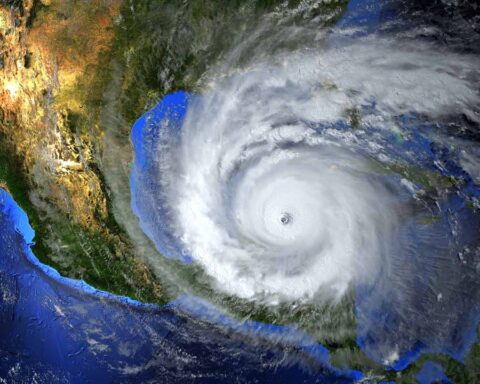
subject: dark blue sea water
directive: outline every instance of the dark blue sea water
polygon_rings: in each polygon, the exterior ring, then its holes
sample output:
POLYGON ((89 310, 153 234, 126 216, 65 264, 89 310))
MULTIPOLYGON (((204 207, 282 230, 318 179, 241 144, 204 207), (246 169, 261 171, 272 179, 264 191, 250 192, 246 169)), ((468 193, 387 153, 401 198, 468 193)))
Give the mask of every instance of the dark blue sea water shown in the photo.
POLYGON ((0 191, 0 293, 0 378, 9 383, 68 383, 193 382, 212 383, 233 380, 237 382, 322 382, 348 383, 361 376, 358 372, 334 369, 328 364, 328 351, 293 329, 280 331, 287 339, 277 337, 280 328, 249 322, 240 324, 221 314, 206 303, 192 298, 184 297, 164 307, 144 305, 126 298, 97 291, 80 281, 63 278, 54 270, 39 263, 30 248, 34 235, 25 214, 5 191, 0 191))
MULTIPOLYGON (((435 244, 426 244, 430 251, 437 247, 440 254, 442 247, 451 247, 451 257, 435 267, 444 270, 445 276, 438 284, 432 276, 439 273, 414 255, 402 254, 399 262, 409 264, 410 272, 400 280, 388 279, 377 283, 382 289, 358 290, 356 302, 358 345, 372 358, 382 364, 382 350, 396 344, 398 355, 393 363, 386 365, 395 370, 403 370, 425 353, 445 353, 459 361, 463 361, 476 340, 476 330, 479 319, 478 293, 480 292, 475 271, 459 264, 456 255, 458 251, 453 244, 442 244, 444 239, 437 239, 435 244), (442 291, 444 281, 454 284, 453 292, 446 297, 447 304, 438 305, 436 293, 442 291), (405 303, 400 293, 406 285, 414 285, 417 293, 405 303)), ((161 186, 152 176, 159 173, 155 163, 156 149, 162 137, 160 130, 169 132, 169 137, 179 134, 189 103, 196 96, 180 91, 167 96, 155 107, 138 120, 132 129, 132 141, 137 155, 132 171, 131 184, 133 200, 132 207, 138 217, 143 230, 155 243, 163 255, 180 258, 188 264, 192 260, 180 252, 176 242, 163 223, 168 207, 164 207, 158 197, 151 199, 153 192, 161 190, 161 186)), ((460 226, 465 227, 465 238, 474 248, 477 241, 476 231, 480 226, 479 218, 469 209, 464 207, 464 200, 455 198, 445 203, 444 211, 457 210, 460 226)), ((400 153, 414 150, 419 156, 425 153, 427 157, 442 156, 442 151, 431 151, 432 143, 419 133, 419 128, 416 124, 414 138, 401 144, 395 143, 395 135, 391 136, 393 151, 400 153)), ((414 226, 409 234, 418 245, 425 241, 416 233, 421 231, 421 227, 414 226)), ((429 365, 419 375, 425 383, 431 371, 432 377, 438 377, 438 370, 429 369, 429 365)), ((445 221, 441 220, 436 225, 440 233, 449 232, 446 215, 445 221)), ((480 196, 480 189, 471 182, 471 193, 480 196)), ((278 326, 277 331, 283 335, 288 329, 278 326)), ((405 128, 410 120, 405 117, 405 128)), ((452 164, 453 170, 445 172, 455 172, 456 168, 452 164)))
MULTIPOLYGON (((230 318, 204 300, 186 295, 163 307, 141 304, 130 299, 98 291, 83 282, 64 278, 51 268, 41 264, 30 249, 35 235, 25 214, 8 193, 1 190, 0 199, 0 383, 94 383, 195 382, 204 383, 237 382, 282 383, 348 383, 357 381, 368 374, 350 368, 338 369, 329 364, 329 350, 292 326, 283 327, 249 321, 239 322, 230 318)), ((425 324, 425 314, 411 311, 408 318, 390 308, 395 306, 395 294, 389 303, 380 302, 372 292, 358 292, 356 310, 358 314, 358 346, 374 359, 385 340, 394 337, 398 339, 400 356, 389 369, 403 370, 425 352, 445 353, 462 362, 476 339, 475 331, 479 320, 478 297, 474 295, 448 298, 458 301, 459 312, 454 316, 451 324, 442 323, 444 312, 433 308, 431 316, 439 323, 425 324), (413 327, 426 336, 420 340, 409 338, 413 327), (373 332, 368 326, 378 317, 381 326, 373 332)), ((140 118, 133 129, 132 138, 136 156, 134 173, 149 176, 148 168, 152 166, 152 146, 157 145, 154 132, 144 130, 165 120, 172 124, 172 134, 178 129, 188 107, 188 93, 180 92, 168 96, 151 111, 140 118)), ((361 34, 368 34, 389 21, 402 16, 403 8, 399 9, 395 1, 378 2, 353 0, 337 26, 343 28, 366 25, 361 34)), ((142 228, 164 255, 179 254, 174 241, 167 232, 156 232, 162 217, 146 205, 142 194, 149 191, 137 187, 142 183, 155 181, 132 177, 133 209, 142 219, 142 228)), ((405 143, 401 150, 432 150, 431 154, 448 163, 448 152, 443 148, 432 148, 432 144, 420 134, 405 143)), ((420 383, 450 382, 439 365, 427 361, 416 377, 420 383)), ((469 216, 470 211, 459 209, 459 221, 478 229, 478 217, 469 216)), ((463 294, 466 283, 474 293, 478 292, 473 276, 467 276, 457 289, 463 294)), ((418 284, 419 295, 429 295, 430 285, 418 284)), ((464 202, 459 198, 447 202, 448 210, 464 202)), ((457 171, 452 164, 446 172, 453 175, 457 171)), ((405 114, 403 124, 408 127, 410 117, 405 114)), ((471 179, 471 193, 478 193, 471 179)), ((439 272, 426 270, 425 275, 439 272)), ((191 259, 185 255, 185 262, 190 263, 191 259)), ((391 290, 402 288, 392 285, 391 290)), ((460 271, 453 268, 452 275, 460 271)))

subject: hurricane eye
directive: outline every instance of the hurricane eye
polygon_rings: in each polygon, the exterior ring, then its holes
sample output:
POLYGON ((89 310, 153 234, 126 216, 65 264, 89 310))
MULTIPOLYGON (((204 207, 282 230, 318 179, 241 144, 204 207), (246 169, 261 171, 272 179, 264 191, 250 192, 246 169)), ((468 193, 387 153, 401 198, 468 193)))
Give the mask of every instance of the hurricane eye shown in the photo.
POLYGON ((285 212, 281 214, 280 219, 281 224, 286 225, 290 224, 292 222, 292 218, 290 214, 285 212))

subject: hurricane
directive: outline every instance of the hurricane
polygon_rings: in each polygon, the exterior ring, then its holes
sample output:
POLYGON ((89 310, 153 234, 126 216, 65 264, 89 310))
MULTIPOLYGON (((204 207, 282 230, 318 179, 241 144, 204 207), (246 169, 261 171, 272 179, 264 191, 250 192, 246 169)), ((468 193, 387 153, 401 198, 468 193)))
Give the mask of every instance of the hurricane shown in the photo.
POLYGON ((161 187, 158 199, 165 210, 165 229, 178 241, 179 249, 199 263, 215 278, 220 288, 247 298, 273 300, 310 298, 325 288, 341 295, 351 284, 372 282, 383 267, 388 268, 390 255, 407 245, 398 240, 402 218, 413 210, 421 188, 388 170, 392 165, 411 162, 412 166, 418 162, 417 153, 393 154, 388 146, 388 136, 407 135, 394 119, 413 106, 415 113, 445 114, 456 103, 459 91, 463 96, 463 108, 467 111, 477 100, 477 92, 458 75, 451 75, 457 65, 462 65, 465 76, 474 71, 473 59, 455 56, 446 58, 430 52, 410 52, 407 47, 397 50, 385 48, 389 42, 380 42, 380 46, 371 43, 326 53, 324 57, 304 53, 297 56, 279 58, 280 63, 258 65, 217 84, 205 95, 191 97, 180 137, 172 132, 169 125, 160 125, 156 175, 161 187), (354 107, 367 110, 361 127, 353 127, 347 115, 354 107), (436 61, 436 74, 426 69, 436 61), (397 70, 403 66, 405 70, 400 77, 397 70), (383 86, 388 79, 388 89, 383 86))
MULTIPOLYGON (((131 174, 133 207, 142 228, 163 256, 198 266, 216 293, 264 308, 311 306, 333 313, 345 311, 345 303, 353 300, 357 321, 357 341, 371 357, 385 364, 406 364, 398 359, 415 345, 416 351, 450 343, 454 351, 466 349, 467 338, 456 339, 454 327, 444 323, 445 309, 455 304, 459 292, 471 292, 470 298, 457 307, 454 323, 463 325, 465 335, 471 333, 478 306, 479 237, 480 219, 478 212, 478 155, 469 141, 450 133, 461 118, 473 125, 480 123, 478 57, 475 53, 448 50, 427 39, 419 40, 414 30, 404 34, 359 33, 358 29, 338 28, 313 48, 307 45, 292 49, 251 50, 249 41, 233 49, 222 61, 205 73, 192 92, 178 91, 164 97, 159 104, 136 121, 131 135, 136 155, 131 174)), ((292 36, 312 34, 311 29, 296 26, 292 36)), ((256 43, 265 26, 251 37, 256 43)), ((271 40, 261 42, 266 48, 271 40)))
POLYGON ((164 383, 480 383, 480 8, 477 0, 189 0, 185 1, 117 0, 65 1, 3 0, 0 5, 0 383, 164 383))

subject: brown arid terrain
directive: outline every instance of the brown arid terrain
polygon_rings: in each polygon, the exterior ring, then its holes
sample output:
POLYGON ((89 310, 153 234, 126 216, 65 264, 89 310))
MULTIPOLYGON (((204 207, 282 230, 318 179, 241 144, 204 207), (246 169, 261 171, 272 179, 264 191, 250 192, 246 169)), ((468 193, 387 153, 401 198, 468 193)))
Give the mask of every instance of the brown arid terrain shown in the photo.
MULTIPOLYGON (((142 231, 130 207, 129 169, 133 156, 129 136, 132 123, 168 93, 178 90, 195 91, 205 72, 216 65, 233 44, 240 44, 245 34, 262 21, 265 13, 276 9, 276 1, 232 1, 229 7, 219 6, 220 1, 198 2, 111 0, 5 0, 0 3, 0 185, 7 189, 26 212, 36 233, 34 252, 40 261, 53 267, 65 276, 84 280, 97 288, 149 302, 164 303, 184 292, 201 291, 210 298, 211 284, 198 267, 160 256, 142 231)), ((328 25, 341 15, 346 0, 324 3, 325 17, 322 23, 328 25)), ((300 0, 292 0, 280 7, 296 7, 300 0)), ((236 58, 240 66, 251 55, 236 58)), ((274 11, 272 23, 284 13, 274 11)), ((246 51, 255 52, 259 47, 253 46, 246 51)), ((295 23, 297 15, 288 22, 295 23)))
POLYGON ((158 302, 161 298, 160 288, 146 264, 134 256, 127 239, 110 212, 108 192, 99 167, 103 143, 103 130, 99 124, 103 93, 108 80, 106 72, 111 56, 114 35, 113 26, 119 16, 121 0, 100 0, 80 2, 60 0, 25 1, 4 1, 0 3, 0 129, 1 185, 9 191, 27 213, 36 232, 35 253, 40 260, 55 267, 66 276, 83 279, 96 287, 143 300, 158 302))
MULTIPOLYGON (((323 35, 317 32, 336 23, 348 6, 348 0, 213 0, 209 1, 149 0, 0 0, 0 188, 7 190, 26 213, 35 232, 33 251, 41 262, 54 268, 63 276, 83 280, 96 288, 149 303, 164 304, 184 294, 201 297, 240 320, 249 319, 274 325, 293 324, 329 349, 332 363, 339 367, 347 366, 392 380, 399 379, 398 373, 369 358, 357 344, 356 292, 345 296, 342 302, 323 306, 316 303, 289 303, 273 306, 228 294, 218 289, 200 265, 162 256, 143 231, 131 207, 130 172, 134 154, 130 139, 131 124, 167 94, 180 89, 195 94, 208 90, 211 75, 226 63, 227 74, 245 71, 251 61, 305 46, 304 34, 283 39, 283 29, 314 20, 318 29, 307 29, 312 46, 322 43, 323 35), (281 33, 272 37, 269 33, 282 29, 281 33)), ((368 168, 377 175, 393 174, 419 186, 428 196, 456 188, 457 180, 453 177, 405 163, 384 163, 369 157, 368 168)), ((475 382, 464 378, 478 376, 480 345, 475 343, 463 364, 445 354, 425 354, 402 373, 405 382, 416 382, 413 378, 425 361, 433 360, 445 366, 448 375, 459 379, 454 382, 475 382)), ((362 109, 353 105, 344 112, 353 130, 362 125, 362 109)), ((440 220, 437 215, 418 217, 419 224, 427 226, 440 220)), ((327 91, 336 87, 333 81, 321 84, 327 91)), ((399 134, 395 139, 401 142, 405 138, 399 134)))

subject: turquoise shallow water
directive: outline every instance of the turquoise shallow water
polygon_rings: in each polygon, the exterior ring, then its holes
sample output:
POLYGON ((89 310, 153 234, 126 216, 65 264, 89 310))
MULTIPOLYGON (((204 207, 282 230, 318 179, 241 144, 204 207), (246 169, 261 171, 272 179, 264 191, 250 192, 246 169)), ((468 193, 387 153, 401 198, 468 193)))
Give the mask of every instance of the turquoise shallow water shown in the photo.
MULTIPOLYGON (((419 258, 420 249, 409 255, 404 253, 398 254, 395 263, 407 263, 407 274, 382 276, 372 288, 358 288, 356 304, 358 344, 367 354, 381 363, 384 349, 394 337, 398 355, 391 367, 397 370, 405 369, 423 353, 447 353, 462 362, 476 338, 476 328, 478 321, 478 291, 475 264, 468 266, 458 261, 457 255, 468 243, 471 248, 476 247, 476 229, 480 224, 478 216, 470 208, 466 207, 464 198, 478 195, 480 189, 470 180, 467 184, 465 196, 457 195, 440 203, 446 205, 439 211, 444 212, 444 218, 428 226, 416 224, 415 219, 408 221, 404 234, 415 244, 425 247, 424 252, 432 253, 448 251, 449 256, 441 260, 419 258), (459 223, 457 230, 463 234, 463 243, 460 248, 453 247, 444 234, 450 233, 449 222, 452 209, 456 212, 455 216, 459 223), (438 293, 447 291, 441 298, 452 302, 438 306, 438 293), (404 286, 415 286, 415 292, 405 290, 408 299, 400 292, 404 286), (439 270, 443 270, 445 275, 441 280, 434 279, 439 270), (449 329, 445 318, 455 319, 449 329), (449 289, 454 289, 453 297, 447 298, 449 289), (430 270, 430 263, 436 263, 435 270, 430 270), (462 297, 462 306, 458 301, 458 297, 462 297), (406 319, 404 313, 411 313, 406 319)), ((181 246, 169 230, 166 220, 169 216, 164 202, 158 201, 160 186, 153 178, 159 173, 155 160, 157 144, 156 140, 165 137, 163 129, 175 136, 179 134, 191 96, 181 91, 168 96, 157 106, 136 122, 132 132, 132 140, 138 156, 132 170, 131 184, 133 200, 133 210, 139 217, 142 228, 152 239, 161 253, 169 257, 183 258, 184 262, 191 263, 191 258, 180 250, 181 246)), ((414 150, 417 155, 425 151, 425 156, 440 157, 445 154, 431 150, 433 143, 417 132, 411 140, 404 140, 400 146, 395 140, 395 135, 387 135, 387 139, 392 141, 391 150, 401 154, 414 150)), ((457 168, 453 162, 449 171, 453 175, 463 175, 464 171, 457 168)), ((345 129, 340 125, 337 129, 345 129)))
MULTIPOLYGON (((0 270, 1 298, 0 377, 15 382, 74 382, 223 382, 230 379, 239 382, 354 382, 369 374, 348 368, 333 368, 330 359, 335 347, 328 348, 298 329, 296 325, 280 326, 248 320, 240 322, 209 302, 211 298, 199 295, 184 295, 163 307, 142 304, 129 299, 98 291, 82 282, 63 278, 54 270, 39 263, 28 247, 35 237, 27 218, 7 193, 1 191, 2 216, 0 221, 1 251, 0 270)), ((387 156, 407 164, 402 168, 381 168, 376 161, 373 182, 379 181, 396 192, 400 210, 409 213, 402 216, 401 237, 414 246, 394 254, 392 273, 378 276, 373 285, 357 285, 355 295, 356 345, 363 353, 389 370, 404 370, 426 353, 443 353, 462 363, 475 341, 480 309, 478 274, 479 248, 478 180, 466 162, 462 150, 478 146, 478 124, 456 131, 458 116, 454 113, 442 119, 431 118, 427 114, 417 113, 415 104, 411 110, 397 114, 394 119, 402 134, 387 132, 373 123, 363 127, 367 133, 357 154, 367 157, 373 154, 366 149, 369 142, 379 144, 387 156), (440 176, 434 189, 411 203, 411 195, 422 188, 422 181, 431 171, 440 176), (398 185, 404 178, 413 191, 398 185)), ((157 178, 160 171, 157 159, 159 144, 178 145, 182 138, 182 124, 188 110, 188 98, 208 97, 209 91, 190 96, 184 92, 172 93, 139 119, 133 128, 132 137, 136 157, 132 172, 133 209, 140 219, 140 225, 164 256, 177 258, 188 264, 195 263, 194 257, 185 251, 177 235, 168 225, 170 204, 161 196, 157 178)), ((368 37, 385 26, 396 32, 403 27, 388 22, 402 18, 402 13, 392 0, 380 6, 374 2, 351 1, 347 12, 337 25, 340 31, 353 27, 360 28, 351 34, 334 33, 326 45, 332 48, 348 46, 352 38, 368 37)), ((320 124, 306 117, 295 120, 323 135, 327 132, 343 133, 352 128, 346 119, 320 124)), ((440 365, 427 362, 416 376, 420 382, 449 381, 440 365)), ((378 113, 376 100, 361 105, 363 116, 378 113)), ((462 51, 462 43, 455 39, 451 45, 453 50, 462 51)))
MULTIPOLYGON (((289 110, 289 105, 277 112, 281 119, 276 121, 276 109, 270 109, 271 115, 253 121, 262 123, 271 118, 272 131, 283 124, 309 130, 307 134, 322 137, 340 137, 371 165, 363 176, 384 185, 392 194, 392 198, 401 218, 385 260, 376 263, 375 269, 382 270, 367 284, 357 284, 355 305, 357 344, 367 356, 391 369, 403 370, 426 353, 445 353, 463 362, 476 339, 479 309, 478 262, 478 231, 480 223, 477 208, 479 189, 475 176, 462 160, 465 133, 457 132, 459 141, 450 141, 455 134, 451 130, 461 112, 452 110, 439 118, 436 104, 449 103, 440 93, 436 99, 416 98, 416 85, 427 87, 422 92, 427 94, 438 86, 429 79, 437 75, 427 70, 410 84, 412 92, 401 89, 415 70, 438 64, 440 59, 422 56, 429 49, 423 36, 407 35, 406 40, 418 38, 410 48, 420 54, 409 59, 407 50, 394 61, 384 57, 376 58, 374 50, 396 42, 390 39, 413 25, 411 21, 396 23, 403 15, 393 2, 386 2, 384 9, 368 2, 351 2, 348 10, 326 42, 327 52, 318 59, 329 63, 329 51, 347 51, 353 46, 367 42, 361 54, 371 49, 370 65, 378 65, 378 71, 370 73, 360 61, 356 71, 369 73, 358 82, 355 72, 342 71, 341 86, 350 86, 354 101, 360 92, 374 92, 372 97, 360 100, 359 113, 366 120, 352 132, 351 124, 340 115, 327 123, 323 120, 317 121, 302 109, 303 116, 289 110), (373 75, 388 83, 393 77, 406 80, 394 82, 383 90, 373 75), (390 91, 397 95, 393 101, 386 96, 390 91), (382 72, 389 66, 393 67, 386 77, 382 72)), ((133 207, 143 229, 163 255, 192 263, 192 252, 187 239, 189 232, 182 232, 185 221, 173 207, 183 204, 177 196, 190 194, 176 187, 174 179, 195 177, 195 164, 181 164, 189 159, 203 160, 202 156, 190 156, 198 147, 200 152, 207 148, 205 158, 216 156, 217 146, 201 135, 196 133, 219 117, 231 124, 214 139, 235 146, 229 136, 262 107, 261 102, 255 107, 255 102, 267 96, 269 105, 275 108, 275 97, 282 103, 285 93, 291 92, 308 101, 310 89, 288 83, 265 91, 261 89, 265 74, 278 71, 272 82, 285 75, 272 64, 264 74, 263 61, 260 68, 253 66, 252 77, 259 73, 258 82, 248 88, 249 74, 232 75, 232 86, 214 82, 211 90, 193 95, 181 91, 169 95, 136 122, 131 133, 136 156, 131 178, 133 207), (249 97, 231 107, 230 100, 243 99, 242 91, 249 97)), ((250 159, 248 142, 242 150, 230 176, 218 182, 214 167, 205 180, 220 184, 219 190, 212 190, 206 200, 216 193, 225 200, 225 211, 230 209, 230 194, 251 167, 268 157, 261 151, 262 141, 253 141, 251 152, 258 151, 262 154, 250 159)), ((275 150, 300 148, 296 154, 308 146, 295 138, 282 141, 286 131, 278 134, 281 142, 275 150)), ((466 103, 475 111, 478 105, 478 94, 466 103)), ((467 70, 475 83, 475 65, 466 63, 467 70)), ((457 56, 452 64, 465 59, 469 62, 474 56, 457 56)), ((453 51, 471 50, 456 43, 452 45, 453 51)), ((209 211, 217 222, 218 205, 209 211)), ((237 233, 227 225, 231 241, 237 233)), ((477 145, 473 134, 467 147, 477 145)), ((224 167, 222 155, 218 159, 219 168, 224 167)), ((244 135, 254 135, 252 126, 244 135)), ((255 200, 255 188, 249 198, 255 200)), ((203 264, 208 271, 208 262, 202 259, 203 264)), ((203 172, 199 162, 198 173, 203 172)), ((438 73, 449 70, 437 69, 438 73)))

